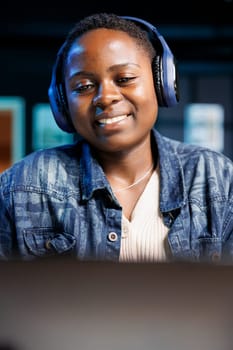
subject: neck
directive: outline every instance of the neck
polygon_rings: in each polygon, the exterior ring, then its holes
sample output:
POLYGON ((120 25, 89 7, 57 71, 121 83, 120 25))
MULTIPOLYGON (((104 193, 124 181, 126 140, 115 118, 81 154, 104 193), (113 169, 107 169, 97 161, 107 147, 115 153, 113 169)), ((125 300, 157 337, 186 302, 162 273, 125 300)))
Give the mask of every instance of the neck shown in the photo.
POLYGON ((154 170, 154 164, 152 164, 152 166, 141 176, 135 181, 132 183, 130 185, 119 188, 114 189, 113 187, 113 192, 116 193, 121 192, 127 190, 129 190, 141 183, 143 182, 141 181, 148 180, 149 176, 151 175, 153 170, 154 170))
POLYGON ((140 174, 140 170, 145 169, 145 170, 153 163, 153 158, 156 159, 152 154, 151 140, 150 137, 146 137, 143 141, 134 147, 126 148, 124 150, 113 152, 104 152, 99 150, 95 152, 96 156, 104 171, 108 175, 113 175, 118 176, 124 178, 131 177, 131 180, 139 174, 140 174))

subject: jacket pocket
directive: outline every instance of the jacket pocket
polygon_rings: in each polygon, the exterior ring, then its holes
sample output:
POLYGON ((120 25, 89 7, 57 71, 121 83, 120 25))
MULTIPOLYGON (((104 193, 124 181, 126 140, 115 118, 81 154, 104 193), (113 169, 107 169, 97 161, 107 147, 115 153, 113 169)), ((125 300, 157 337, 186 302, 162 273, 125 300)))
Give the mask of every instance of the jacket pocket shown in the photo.
POLYGON ((65 254, 72 250, 75 245, 76 241, 75 237, 68 233, 63 232, 59 232, 54 231, 54 228, 34 228, 32 229, 24 229, 23 233, 24 241, 26 246, 30 252, 32 254, 39 257, 46 256, 50 256, 58 254, 65 254))
POLYGON ((194 250, 198 251, 197 255, 199 256, 199 260, 204 262, 208 262, 219 263, 222 261, 222 242, 220 238, 208 238, 202 237, 204 238, 200 238, 195 242, 197 243, 195 248, 197 248, 194 250))

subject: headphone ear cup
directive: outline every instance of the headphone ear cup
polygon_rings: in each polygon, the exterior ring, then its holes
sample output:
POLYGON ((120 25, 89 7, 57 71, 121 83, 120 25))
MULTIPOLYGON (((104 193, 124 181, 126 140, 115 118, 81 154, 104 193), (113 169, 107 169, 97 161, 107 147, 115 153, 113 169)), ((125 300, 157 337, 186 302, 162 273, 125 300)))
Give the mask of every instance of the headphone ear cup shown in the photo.
POLYGON ((157 78, 160 83, 161 106, 170 107, 174 106, 178 103, 179 99, 178 78, 177 70, 176 61, 166 42, 162 36, 160 36, 160 41, 162 45, 163 49, 161 56, 159 55, 156 61, 157 78))
POLYGON ((176 105, 179 100, 178 89, 178 84, 176 64, 173 57, 170 54, 168 50, 169 55, 165 51, 162 56, 158 55, 153 59, 152 64, 152 68, 155 88, 159 106, 170 107, 176 105))
POLYGON ((162 81, 160 65, 160 56, 155 56, 152 62, 152 70, 154 82, 155 89, 158 102, 159 106, 164 106, 163 94, 162 89, 162 81))
POLYGON ((53 68, 51 82, 48 91, 48 95, 51 109, 55 120, 59 128, 66 132, 71 133, 76 132, 70 119, 66 98, 64 90, 64 84, 62 81, 62 68, 61 61, 62 52, 64 45, 64 43, 58 52, 56 61, 53 68))

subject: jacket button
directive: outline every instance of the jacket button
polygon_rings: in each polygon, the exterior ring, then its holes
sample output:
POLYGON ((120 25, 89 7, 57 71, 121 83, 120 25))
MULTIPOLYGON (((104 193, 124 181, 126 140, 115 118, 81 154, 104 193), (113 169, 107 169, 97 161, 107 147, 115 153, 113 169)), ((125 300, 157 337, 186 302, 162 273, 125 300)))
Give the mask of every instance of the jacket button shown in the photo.
POLYGON ((48 239, 45 243, 45 247, 48 251, 49 250, 51 249, 51 241, 49 240, 48 239))
POLYGON ((110 232, 108 235, 108 239, 113 242, 117 240, 118 238, 117 234, 114 232, 110 232))

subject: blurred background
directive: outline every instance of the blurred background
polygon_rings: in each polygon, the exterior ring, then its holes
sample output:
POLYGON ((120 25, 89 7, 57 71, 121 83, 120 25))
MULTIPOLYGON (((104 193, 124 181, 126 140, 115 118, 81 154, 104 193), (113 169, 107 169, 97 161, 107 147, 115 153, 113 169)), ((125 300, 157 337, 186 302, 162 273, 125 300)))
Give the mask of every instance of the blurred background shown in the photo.
POLYGON ((183 141, 204 145, 222 152, 233 160, 233 0, 198 1, 164 0, 154 2, 148 1, 133 3, 125 1, 90 1, 84 2, 68 1, 56 3, 49 1, 28 3, 12 1, 2 5, 0 15, 0 134, 0 172, 25 155, 39 148, 48 147, 72 141, 73 136, 62 131, 56 125, 50 110, 47 93, 51 77, 52 68, 57 52, 74 23, 86 15, 101 11, 112 12, 121 15, 140 17, 152 23, 164 37, 177 60, 179 78, 180 102, 175 108, 160 108, 157 129, 165 135, 183 141))

